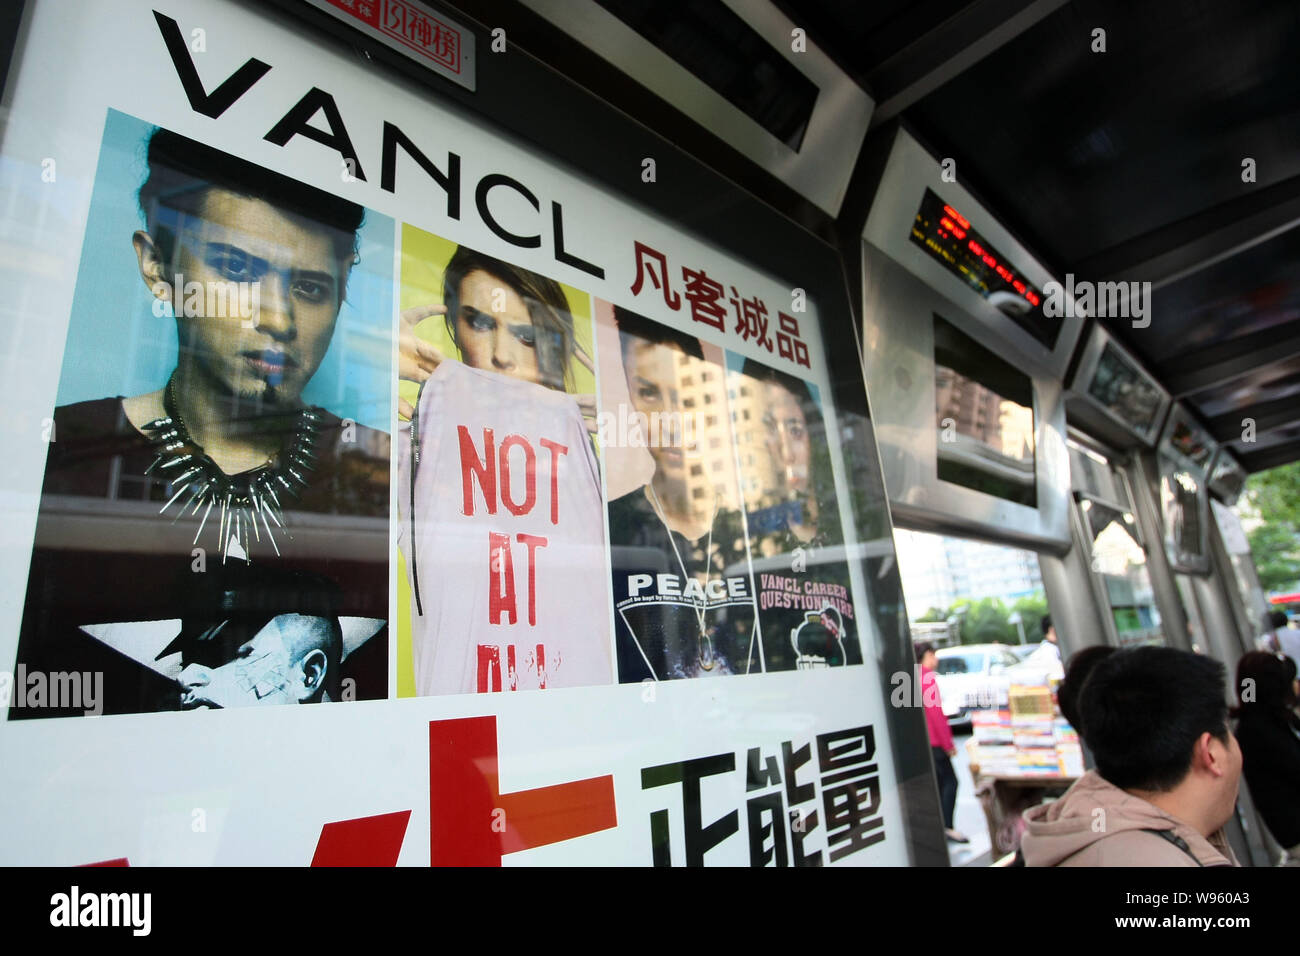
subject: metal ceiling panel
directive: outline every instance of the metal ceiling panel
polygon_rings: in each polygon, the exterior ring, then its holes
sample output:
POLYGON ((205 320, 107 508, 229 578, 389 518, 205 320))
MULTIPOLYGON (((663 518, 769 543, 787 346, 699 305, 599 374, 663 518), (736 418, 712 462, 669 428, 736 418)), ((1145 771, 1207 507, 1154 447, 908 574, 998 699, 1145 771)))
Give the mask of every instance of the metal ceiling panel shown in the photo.
MULTIPOLYGON (((613 14, 591 0, 519 0, 525 6, 570 35, 829 214, 838 215, 874 106, 872 98, 811 41, 797 53, 793 48, 794 24, 767 0, 704 0, 724 5, 740 17, 818 88, 818 96, 798 150, 792 149, 704 81, 613 14)), ((672 130, 655 130, 670 137, 672 130)))

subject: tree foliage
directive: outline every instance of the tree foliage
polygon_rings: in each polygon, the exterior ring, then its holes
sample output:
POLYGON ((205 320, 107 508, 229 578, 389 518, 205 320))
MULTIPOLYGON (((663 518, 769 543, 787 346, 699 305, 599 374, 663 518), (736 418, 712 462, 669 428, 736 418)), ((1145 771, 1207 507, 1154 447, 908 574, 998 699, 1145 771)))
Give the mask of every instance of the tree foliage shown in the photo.
POLYGON ((960 642, 964 644, 1003 643, 1018 643, 1018 635, 1014 627, 1009 621, 1009 611, 1002 600, 990 597, 977 600, 963 599, 955 602, 949 612, 959 617, 960 642))
POLYGON ((1300 536, 1281 524, 1268 523, 1258 526, 1248 533, 1248 539, 1261 587, 1266 591, 1290 589, 1300 581, 1300 536))
POLYGON ((1248 539, 1261 586, 1266 591, 1289 589, 1300 582, 1300 461, 1252 475, 1247 482, 1246 497, 1249 506, 1258 513, 1264 523, 1248 532, 1248 539))
POLYGON ((1032 595, 1020 598, 1012 606, 1013 611, 1020 613, 1027 643, 1033 643, 1042 640, 1041 621, 1049 612, 1045 596, 1040 591, 1032 595))
POLYGON ((1040 592, 1017 599, 1010 608, 999 598, 989 597, 981 599, 960 599, 946 610, 931 607, 916 623, 942 622, 956 616, 960 644, 1002 643, 1015 644, 1020 642, 1019 631, 1010 619, 1013 610, 1021 615, 1026 643, 1034 643, 1041 640, 1041 619, 1049 613, 1045 596, 1040 592))
POLYGON ((1252 475, 1248 480, 1246 488, 1247 498, 1266 524, 1281 525, 1296 535, 1300 535, 1300 461, 1252 475))

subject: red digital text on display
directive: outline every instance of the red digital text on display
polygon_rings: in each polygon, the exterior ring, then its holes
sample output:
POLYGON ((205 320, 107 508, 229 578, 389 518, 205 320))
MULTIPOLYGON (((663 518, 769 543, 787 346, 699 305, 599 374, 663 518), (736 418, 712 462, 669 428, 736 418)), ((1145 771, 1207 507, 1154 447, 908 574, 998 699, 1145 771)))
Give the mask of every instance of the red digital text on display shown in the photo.
MULTIPOLYGON (((1040 304, 1041 298, 1036 290, 1005 263, 1000 261, 996 252, 980 241, 982 237, 972 229, 970 222, 953 207, 945 204, 933 227, 936 236, 942 240, 964 242, 967 250, 981 263, 993 272, 1034 307, 1040 304)), ((931 246, 932 250, 942 256, 944 260, 958 266, 951 252, 939 246, 931 246)), ((924 234, 918 233, 917 240, 926 241, 924 234)))
POLYGON ((776 330, 772 330, 771 313, 760 297, 742 297, 735 285, 727 286, 701 269, 681 267, 681 291, 673 287, 670 265, 665 254, 637 240, 634 247, 636 273, 630 290, 635 297, 647 289, 657 291, 669 309, 680 312, 685 299, 692 321, 706 324, 724 334, 728 333, 728 319, 732 320, 730 331, 746 342, 752 341, 766 350, 810 369, 810 355, 806 343, 802 341, 798 319, 783 312, 777 312, 776 330))

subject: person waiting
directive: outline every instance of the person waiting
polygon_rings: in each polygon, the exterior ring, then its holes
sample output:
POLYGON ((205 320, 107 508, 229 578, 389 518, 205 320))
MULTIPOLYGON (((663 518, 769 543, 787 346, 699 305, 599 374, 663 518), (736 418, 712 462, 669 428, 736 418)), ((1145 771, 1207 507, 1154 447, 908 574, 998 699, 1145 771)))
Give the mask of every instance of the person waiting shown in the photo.
POLYGON ((1234 812, 1243 757, 1228 722, 1223 665, 1213 659, 1174 649, 1148 646, 1116 651, 1096 663, 1077 697, 1082 734, 1094 752, 1096 768, 1085 773, 1059 800, 1026 810, 1021 850, 1026 866, 1214 866, 1237 865, 1223 828, 1234 812))
POLYGON ((1260 817, 1274 838, 1286 851, 1285 865, 1300 866, 1300 739, 1297 735, 1297 721, 1293 711, 1300 689, 1296 682, 1297 664, 1288 657, 1263 651, 1252 651, 1242 656, 1237 669, 1237 734, 1243 757, 1243 773, 1260 817))

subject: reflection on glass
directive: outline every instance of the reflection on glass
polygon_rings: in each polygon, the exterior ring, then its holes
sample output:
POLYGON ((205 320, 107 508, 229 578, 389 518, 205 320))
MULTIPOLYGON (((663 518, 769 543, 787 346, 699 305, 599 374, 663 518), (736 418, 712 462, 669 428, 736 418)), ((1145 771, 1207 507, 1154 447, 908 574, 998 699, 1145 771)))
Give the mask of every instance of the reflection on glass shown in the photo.
POLYGON ((1199 430, 1192 427, 1184 421, 1179 420, 1174 425, 1170 439, 1171 445, 1179 452, 1199 466, 1204 466, 1208 460, 1211 450, 1204 435, 1199 430))
POLYGON ((598 315, 616 324, 620 349, 602 356, 602 374, 625 379, 630 408, 654 467, 644 483, 608 501, 608 512, 620 683, 755 673, 765 670, 756 625, 757 609, 748 565, 722 353, 696 338, 625 309, 598 302, 598 315))
POLYGON ((1032 507, 1036 505, 1032 387, 1030 379, 940 318, 935 315, 935 383, 938 478, 1032 507))
POLYGON ((732 354, 727 386, 758 599, 765 670, 808 669, 860 663, 857 612, 852 596, 850 574, 842 544, 843 540, 818 390, 812 383, 732 354))
POLYGON ((1189 570, 1199 569, 1205 557, 1204 530, 1201 518, 1200 503, 1202 488, 1200 481, 1189 471, 1178 468, 1166 460, 1161 477, 1161 499, 1166 548, 1170 562, 1178 569, 1189 570))
POLYGON ((740 370, 728 372, 728 387, 750 539, 755 552, 765 557, 789 551, 802 545, 838 544, 842 541, 825 427, 815 386, 747 359, 740 370))
POLYGON ((1107 342, 1088 388, 1089 395, 1122 419, 1141 431, 1150 430, 1160 406, 1163 397, 1152 381, 1142 374, 1113 344, 1107 342))
POLYGON ((1082 502, 1091 539, 1092 569, 1101 576, 1121 647, 1142 644, 1163 644, 1164 640, 1154 594, 1146 564, 1146 555, 1136 537, 1134 516, 1130 513, 1124 513, 1095 501, 1087 500, 1082 502))
POLYGON ((1240 521, 1232 508, 1212 499, 1211 504, 1212 517, 1219 531, 1230 566, 1235 584, 1237 601, 1233 602, 1239 625, 1244 628, 1243 633, 1254 636, 1262 618, 1271 607, 1256 577, 1249 544, 1240 521))
POLYGON ((1220 494, 1231 502, 1239 498, 1244 488, 1246 480, 1246 474, 1230 455, 1224 453, 1219 456, 1215 463, 1209 483, 1216 493, 1220 494))
POLYGON ((1206 637, 1204 624, 1201 618, 1198 604, 1193 593, 1189 576, 1185 574, 1175 574, 1174 578, 1183 611, 1186 617, 1188 632, 1187 637, 1192 651, 1199 653, 1205 653, 1209 646, 1206 637))

